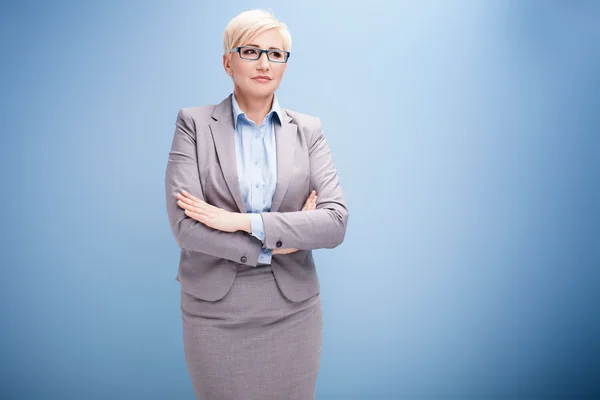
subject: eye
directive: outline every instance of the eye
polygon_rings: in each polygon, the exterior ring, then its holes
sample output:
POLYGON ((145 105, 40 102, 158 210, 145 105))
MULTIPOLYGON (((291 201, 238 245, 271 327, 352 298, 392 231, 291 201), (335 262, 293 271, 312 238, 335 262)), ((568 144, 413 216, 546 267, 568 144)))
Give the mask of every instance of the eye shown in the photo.
POLYGON ((277 58, 281 58, 283 57, 283 53, 280 51, 271 51, 270 54, 272 57, 277 58))
POLYGON ((243 49, 243 54, 246 55, 256 55, 257 53, 258 52, 254 49, 247 48, 243 49))

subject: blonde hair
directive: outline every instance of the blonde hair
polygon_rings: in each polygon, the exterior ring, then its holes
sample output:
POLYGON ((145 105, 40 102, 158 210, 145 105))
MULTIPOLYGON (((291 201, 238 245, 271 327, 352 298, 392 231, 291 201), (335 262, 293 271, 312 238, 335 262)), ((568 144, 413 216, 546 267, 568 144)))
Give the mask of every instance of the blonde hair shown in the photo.
POLYGON ((224 54, 230 56, 230 52, 233 48, 241 46, 255 36, 264 32, 270 29, 275 29, 280 33, 285 47, 280 50, 291 51, 292 39, 286 24, 277 20, 273 13, 269 11, 260 9, 255 9, 243 12, 232 19, 228 24, 224 32, 224 39, 223 46, 224 54))

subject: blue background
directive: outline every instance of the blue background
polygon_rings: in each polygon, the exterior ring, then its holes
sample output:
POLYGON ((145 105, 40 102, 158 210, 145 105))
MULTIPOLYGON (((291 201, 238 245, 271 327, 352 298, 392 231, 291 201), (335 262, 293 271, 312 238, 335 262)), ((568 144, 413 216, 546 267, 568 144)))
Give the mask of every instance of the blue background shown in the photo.
POLYGON ((0 11, 1 74, 1 173, 0 399, 193 399, 184 359, 178 284, 175 280, 179 251, 168 225, 164 195, 164 175, 178 108, 220 102, 233 88, 221 65, 223 30, 230 19, 247 8, 268 7, 289 26, 293 40, 292 57, 278 94, 281 106, 321 117, 350 211, 346 241, 334 250, 315 250, 324 310, 324 343, 317 391, 319 399, 478 399, 590 398, 600 395, 600 11, 598 1, 481 1, 255 2, 237 0, 228 2, 174 1, 34 2, 2 3, 0 11))

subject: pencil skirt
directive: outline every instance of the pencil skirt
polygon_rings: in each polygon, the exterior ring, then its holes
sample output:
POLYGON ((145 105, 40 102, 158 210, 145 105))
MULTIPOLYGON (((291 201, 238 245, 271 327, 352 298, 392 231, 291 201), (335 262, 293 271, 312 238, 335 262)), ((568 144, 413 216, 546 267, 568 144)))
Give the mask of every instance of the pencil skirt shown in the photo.
POLYGON ((319 293, 301 302, 292 302, 285 298, 280 291, 270 265, 256 267, 239 266, 231 289, 223 298, 216 301, 206 301, 181 290, 181 304, 185 359, 197 400, 312 400, 316 398, 316 382, 319 368, 322 345, 322 307, 319 293))

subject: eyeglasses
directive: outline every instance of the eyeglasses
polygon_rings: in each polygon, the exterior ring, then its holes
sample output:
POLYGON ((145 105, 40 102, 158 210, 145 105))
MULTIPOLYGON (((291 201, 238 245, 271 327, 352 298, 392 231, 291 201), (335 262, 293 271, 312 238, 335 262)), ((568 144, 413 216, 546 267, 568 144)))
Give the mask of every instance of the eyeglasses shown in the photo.
POLYGON ((257 60, 261 57, 262 53, 266 53, 268 60, 272 62, 279 63, 286 63, 290 56, 290 52, 281 50, 265 50, 254 47, 246 46, 241 46, 233 49, 229 52, 238 52, 242 59, 253 60, 257 60))

